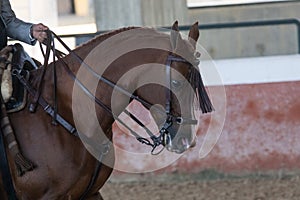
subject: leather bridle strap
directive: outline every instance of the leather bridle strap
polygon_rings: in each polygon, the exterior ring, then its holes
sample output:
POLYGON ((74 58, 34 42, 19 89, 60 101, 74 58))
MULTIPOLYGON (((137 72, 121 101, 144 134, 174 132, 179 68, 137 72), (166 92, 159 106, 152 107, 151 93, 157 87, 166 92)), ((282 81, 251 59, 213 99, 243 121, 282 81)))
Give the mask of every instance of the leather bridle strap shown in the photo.
MULTIPOLYGON (((16 76, 30 94, 30 95, 35 96, 35 95, 37 92, 29 83, 24 77, 24 76, 22 73, 24 72, 16 69, 15 68, 12 72, 13 75, 16 76)), ((71 134, 78 137, 79 135, 75 127, 74 127, 61 116, 57 113, 56 116, 57 122, 60 124, 71 134)), ((45 99, 41 96, 38 100, 39 106, 40 104, 46 113, 47 113, 52 117, 54 117, 54 114, 55 112, 52 106, 47 103, 45 99)))
POLYGON ((167 119, 172 120, 179 124, 197 124, 198 121, 194 119, 190 118, 177 117, 172 115, 171 114, 171 110, 172 94, 171 75, 171 66, 172 62, 179 62, 191 64, 189 62, 184 59, 180 57, 177 57, 171 54, 167 57, 166 68, 166 91, 166 115, 168 116, 167 119))
POLYGON ((45 54, 43 50, 40 42, 40 47, 42 52, 44 56, 44 66, 42 69, 41 75, 40 75, 37 88, 37 91, 34 96, 32 103, 31 103, 29 108, 30 112, 35 112, 37 106, 38 100, 40 97, 42 91, 42 87, 43 81, 47 67, 48 66, 51 49, 52 36, 50 30, 46 30, 47 37, 46 44, 46 52, 45 54))
POLYGON ((169 56, 168 54, 166 65, 166 85, 167 83, 166 92, 166 113, 168 116, 171 112, 171 99, 172 95, 171 86, 171 66, 172 62, 177 62, 188 63, 189 65, 189 62, 182 58, 174 56, 175 55, 170 54, 169 56))
POLYGON ((173 60, 170 54, 167 58, 166 69, 166 85, 167 83, 166 92, 166 113, 168 117, 171 113, 171 99, 172 95, 171 88, 171 64, 173 60))

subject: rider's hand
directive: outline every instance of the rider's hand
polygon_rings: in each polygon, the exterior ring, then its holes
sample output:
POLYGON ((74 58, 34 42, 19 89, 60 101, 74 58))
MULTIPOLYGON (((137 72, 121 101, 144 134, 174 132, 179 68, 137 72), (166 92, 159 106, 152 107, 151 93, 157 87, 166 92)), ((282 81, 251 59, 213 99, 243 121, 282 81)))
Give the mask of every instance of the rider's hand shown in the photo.
POLYGON ((41 23, 37 24, 34 24, 32 27, 31 32, 31 36, 36 39, 40 42, 44 42, 47 38, 47 33, 45 31, 49 29, 49 28, 41 23))

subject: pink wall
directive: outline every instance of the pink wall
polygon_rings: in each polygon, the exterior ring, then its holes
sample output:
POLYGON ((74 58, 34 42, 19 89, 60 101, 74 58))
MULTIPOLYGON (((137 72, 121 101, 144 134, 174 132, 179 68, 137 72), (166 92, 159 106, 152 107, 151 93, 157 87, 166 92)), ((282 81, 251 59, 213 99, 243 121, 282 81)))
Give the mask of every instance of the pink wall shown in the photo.
MULTIPOLYGON (((207 169, 214 169, 224 172, 242 172, 279 170, 280 169, 295 170, 300 169, 300 82, 282 82, 278 83, 273 83, 225 86, 227 99, 225 123, 220 137, 213 149, 205 158, 199 159, 199 150, 204 138, 204 135, 210 121, 208 116, 202 118, 201 127, 198 131, 198 142, 196 147, 191 151, 186 153, 180 158, 169 164, 168 167, 161 169, 163 171, 198 172, 207 169)), ((159 164, 161 158, 157 159, 152 157, 150 160, 144 159, 133 159, 136 157, 124 157, 122 161, 117 161, 117 165, 123 167, 130 164, 128 160, 135 160, 132 169, 138 171, 142 168, 158 165, 157 169, 161 168, 159 164)), ((142 145, 127 135, 121 134, 119 129, 115 128, 115 134, 114 138, 117 146, 135 148, 137 152, 144 151, 146 147, 142 145)), ((117 157, 123 157, 121 152, 117 152, 117 157)))

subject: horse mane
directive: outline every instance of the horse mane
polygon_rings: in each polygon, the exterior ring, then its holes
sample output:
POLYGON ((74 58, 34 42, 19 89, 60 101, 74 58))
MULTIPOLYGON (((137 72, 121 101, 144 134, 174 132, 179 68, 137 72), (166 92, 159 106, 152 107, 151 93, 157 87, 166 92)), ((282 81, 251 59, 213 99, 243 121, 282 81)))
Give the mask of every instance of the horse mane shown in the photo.
POLYGON ((101 34, 97 35, 93 38, 92 39, 85 42, 79 45, 74 49, 75 51, 91 44, 92 43, 104 41, 104 40, 113 36, 119 33, 130 30, 140 28, 142 27, 124 27, 119 29, 114 30, 101 34))
POLYGON ((70 66, 76 66, 77 64, 77 60, 74 64, 73 56, 74 58, 73 52, 74 53, 83 60, 87 57, 91 50, 95 48, 100 44, 106 40, 120 33, 136 29, 138 29, 145 32, 145 34, 132 34, 132 36, 137 38, 140 37, 144 37, 153 38, 153 36, 157 37, 157 41, 161 41, 160 39, 164 38, 165 39, 169 38, 168 34, 157 31, 155 28, 147 27, 141 27, 131 26, 129 27, 125 27, 107 32, 102 34, 97 35, 93 38, 79 45, 72 50, 63 57, 61 57, 61 58, 64 62, 69 64, 70 62, 70 66))

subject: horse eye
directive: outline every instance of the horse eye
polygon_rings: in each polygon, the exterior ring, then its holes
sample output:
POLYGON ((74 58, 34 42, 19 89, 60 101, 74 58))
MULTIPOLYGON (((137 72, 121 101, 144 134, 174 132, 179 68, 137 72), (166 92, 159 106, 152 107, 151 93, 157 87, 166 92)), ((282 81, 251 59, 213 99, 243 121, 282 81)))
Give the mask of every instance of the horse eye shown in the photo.
POLYGON ((175 89, 179 89, 182 85, 182 83, 180 81, 176 80, 172 80, 171 83, 173 88, 175 89))

